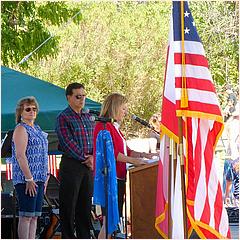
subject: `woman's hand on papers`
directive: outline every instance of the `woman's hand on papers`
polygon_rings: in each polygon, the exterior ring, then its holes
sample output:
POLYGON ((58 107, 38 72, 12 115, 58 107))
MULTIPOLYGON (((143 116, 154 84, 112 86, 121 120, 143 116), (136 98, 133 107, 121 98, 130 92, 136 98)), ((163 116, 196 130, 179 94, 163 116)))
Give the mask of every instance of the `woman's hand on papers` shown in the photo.
POLYGON ((139 166, 147 164, 147 160, 146 162, 143 158, 132 158, 132 162, 131 163, 136 166, 139 166))

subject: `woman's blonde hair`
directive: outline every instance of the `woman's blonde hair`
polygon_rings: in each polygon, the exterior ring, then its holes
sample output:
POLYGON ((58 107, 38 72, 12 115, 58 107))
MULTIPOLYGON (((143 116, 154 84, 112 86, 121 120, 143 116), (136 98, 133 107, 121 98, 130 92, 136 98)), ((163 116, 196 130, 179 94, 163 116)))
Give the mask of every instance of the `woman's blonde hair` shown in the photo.
POLYGON ((103 103, 100 114, 100 116, 108 118, 116 119, 117 115, 118 115, 119 107, 123 104, 127 103, 128 102, 126 97, 118 93, 113 93, 109 95, 108 95, 104 102, 103 103))
POLYGON ((26 96, 28 97, 21 98, 18 102, 16 108, 16 112, 15 117, 16 123, 20 123, 21 121, 21 115, 24 109, 24 105, 26 104, 27 105, 34 105, 36 107, 37 111, 37 114, 39 110, 39 106, 37 100, 36 101, 35 97, 31 96, 26 96))

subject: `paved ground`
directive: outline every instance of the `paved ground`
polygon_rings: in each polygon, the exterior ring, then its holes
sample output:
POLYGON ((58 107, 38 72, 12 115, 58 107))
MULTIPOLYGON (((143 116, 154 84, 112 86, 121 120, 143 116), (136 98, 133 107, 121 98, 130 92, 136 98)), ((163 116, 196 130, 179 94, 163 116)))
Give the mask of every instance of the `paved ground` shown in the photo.
POLYGON ((232 239, 240 239, 239 232, 239 223, 233 223, 231 224, 230 225, 231 235, 232 239))

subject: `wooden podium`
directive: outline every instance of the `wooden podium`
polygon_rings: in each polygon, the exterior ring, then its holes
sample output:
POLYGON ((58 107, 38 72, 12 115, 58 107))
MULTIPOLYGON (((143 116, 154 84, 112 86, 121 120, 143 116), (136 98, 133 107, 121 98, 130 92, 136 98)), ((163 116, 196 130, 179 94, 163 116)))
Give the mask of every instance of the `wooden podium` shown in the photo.
POLYGON ((129 170, 130 190, 130 201, 131 223, 131 231, 133 239, 152 239, 161 238, 161 237, 155 228, 155 216, 156 194, 157 182, 158 162, 134 168, 129 170))

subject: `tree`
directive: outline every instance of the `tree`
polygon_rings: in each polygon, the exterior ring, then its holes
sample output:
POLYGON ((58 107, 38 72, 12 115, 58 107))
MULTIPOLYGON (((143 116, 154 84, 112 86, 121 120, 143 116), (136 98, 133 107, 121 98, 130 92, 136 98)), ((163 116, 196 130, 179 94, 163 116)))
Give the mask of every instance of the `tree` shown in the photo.
POLYGON ((51 58, 41 61, 39 65, 33 62, 30 63, 28 73, 38 76, 51 82, 59 86, 66 87, 70 82, 77 81, 84 83, 88 91, 88 97, 100 102, 102 102, 105 96, 111 92, 120 92, 127 96, 129 100, 129 111, 147 119, 155 112, 159 112, 161 108, 161 97, 168 37, 171 3, 147 3, 125 2, 103 2, 99 3, 91 2, 89 3, 79 3, 83 13, 82 20, 79 25, 72 25, 61 33, 60 38, 60 49, 59 54, 55 59, 51 58))
MULTIPOLYGON (((52 36, 48 29, 48 25, 55 25, 59 26, 68 20, 78 12, 79 12, 79 8, 71 7, 63 2, 52 2, 38 3, 34 1, 3 1, 1 4, 1 13, 2 27, 1 31, 2 37, 1 45, 2 49, 1 58, 4 65, 12 66, 20 61, 25 56, 30 53, 49 37, 52 36)), ((58 49, 59 38, 57 37, 52 38, 35 53, 32 56, 33 59, 40 59, 49 56, 56 56, 58 49)), ((73 20, 77 24, 81 18, 80 14, 73 20)), ((22 67, 26 67, 29 63, 25 63, 22 67)))
POLYGON ((238 87, 239 75, 239 11, 239 1, 210 1, 212 2, 205 1, 196 3, 190 1, 190 7, 192 10, 199 34, 203 43, 209 63, 214 82, 221 101, 222 101, 223 93, 226 83, 231 84, 236 91, 238 87))

